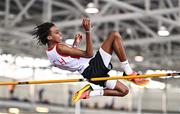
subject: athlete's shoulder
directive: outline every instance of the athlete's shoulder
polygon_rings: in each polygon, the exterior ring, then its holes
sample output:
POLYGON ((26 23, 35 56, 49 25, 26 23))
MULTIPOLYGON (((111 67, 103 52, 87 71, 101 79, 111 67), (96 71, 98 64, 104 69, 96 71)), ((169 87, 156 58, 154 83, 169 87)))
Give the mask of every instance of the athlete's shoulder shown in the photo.
POLYGON ((63 53, 64 49, 68 47, 69 47, 69 46, 63 43, 60 43, 56 44, 56 50, 61 53, 63 53))
POLYGON ((67 45, 63 43, 57 43, 56 46, 57 49, 60 49, 64 47, 67 47, 67 45))

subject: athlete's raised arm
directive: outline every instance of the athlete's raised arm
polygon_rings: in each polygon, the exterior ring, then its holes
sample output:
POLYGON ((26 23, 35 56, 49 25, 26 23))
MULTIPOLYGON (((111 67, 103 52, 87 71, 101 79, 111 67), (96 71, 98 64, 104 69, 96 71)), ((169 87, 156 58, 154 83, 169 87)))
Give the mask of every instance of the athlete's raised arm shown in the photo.
MULTIPOLYGON (((77 48, 73 48, 63 44, 58 44, 57 49, 58 47, 58 51, 62 54, 72 56, 77 56, 89 58, 93 56, 93 51, 92 40, 90 28, 91 28, 91 23, 89 19, 85 18, 84 17, 82 24, 86 32, 86 50, 82 50, 77 48)), ((82 37, 78 39, 80 39, 83 37, 80 35, 76 37, 82 37)))

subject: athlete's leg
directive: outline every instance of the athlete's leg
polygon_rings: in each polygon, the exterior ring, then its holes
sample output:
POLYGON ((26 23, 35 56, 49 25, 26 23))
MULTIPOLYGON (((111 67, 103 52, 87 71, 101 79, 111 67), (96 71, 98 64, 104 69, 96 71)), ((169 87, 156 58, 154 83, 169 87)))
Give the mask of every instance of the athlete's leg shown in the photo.
POLYGON ((82 99, 86 99, 93 96, 117 96, 122 97, 128 94, 129 90, 128 87, 123 84, 119 81, 116 81, 112 80, 108 82, 106 82, 106 88, 104 89, 96 89, 94 90, 91 86, 90 84, 89 84, 85 86, 80 90, 74 94, 72 98, 72 102, 75 103, 79 100, 82 99))
POLYGON ((104 96, 118 96, 122 97, 128 94, 129 92, 129 88, 119 81, 116 81, 115 87, 110 86, 112 87, 105 89, 104 90, 104 96))
POLYGON ((105 50, 103 51, 109 54, 110 54, 111 56, 114 51, 115 53, 118 57, 121 63, 121 67, 125 72, 128 76, 129 75, 133 73, 133 71, 130 66, 127 59, 125 51, 123 44, 122 38, 121 37, 119 33, 117 32, 111 32, 107 38, 103 43, 101 47, 102 50, 105 50))
MULTIPOLYGON (((128 62, 125 51, 123 44, 122 38, 121 37, 119 33, 117 32, 111 32, 108 37, 103 43, 101 47, 102 50, 110 55, 112 55, 113 51, 115 52, 119 59, 121 63, 121 67, 125 72, 125 74, 130 75, 137 75, 137 73, 132 70, 128 62)), ((133 81, 135 84, 140 85, 145 85, 150 81, 147 79, 141 78, 137 78, 129 81, 133 81)), ((103 56, 102 57, 103 59, 103 56)))
POLYGON ((121 62, 126 61, 127 59, 124 47, 123 46, 122 38, 121 37, 119 33, 117 32, 111 32, 108 37, 103 43, 101 47, 104 51, 112 55, 113 50, 114 51, 118 57, 121 62))
POLYGON ((89 95, 87 96, 117 96, 122 97, 128 94, 129 90, 129 88, 119 81, 115 80, 110 80, 106 82, 105 85, 106 87, 103 89, 91 89, 91 91, 89 91, 89 95))

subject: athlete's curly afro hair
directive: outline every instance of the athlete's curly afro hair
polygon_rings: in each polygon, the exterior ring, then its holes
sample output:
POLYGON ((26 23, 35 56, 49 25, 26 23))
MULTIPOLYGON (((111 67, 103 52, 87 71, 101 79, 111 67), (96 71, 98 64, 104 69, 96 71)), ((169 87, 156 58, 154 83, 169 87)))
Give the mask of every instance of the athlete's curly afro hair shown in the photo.
POLYGON ((33 29, 33 33, 34 39, 36 39, 37 40, 39 45, 47 45, 48 41, 48 39, 47 38, 50 33, 50 29, 53 25, 54 27, 54 24, 50 22, 46 22, 44 23, 43 23, 37 26, 33 29))

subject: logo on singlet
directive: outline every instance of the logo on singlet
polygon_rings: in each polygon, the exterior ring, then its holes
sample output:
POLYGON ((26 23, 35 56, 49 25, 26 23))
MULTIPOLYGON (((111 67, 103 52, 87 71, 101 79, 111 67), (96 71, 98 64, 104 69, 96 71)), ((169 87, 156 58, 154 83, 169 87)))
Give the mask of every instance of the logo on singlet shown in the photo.
POLYGON ((56 60, 53 60, 53 63, 56 67, 58 65, 62 65, 66 64, 65 60, 62 58, 60 58, 56 60), (57 62, 58 62, 58 63, 57 64, 57 62))

